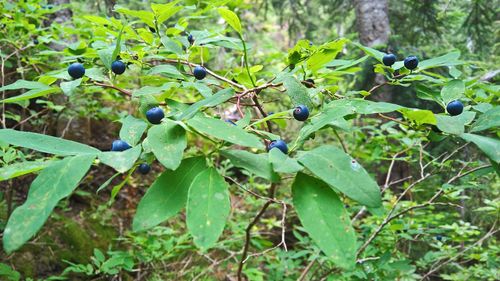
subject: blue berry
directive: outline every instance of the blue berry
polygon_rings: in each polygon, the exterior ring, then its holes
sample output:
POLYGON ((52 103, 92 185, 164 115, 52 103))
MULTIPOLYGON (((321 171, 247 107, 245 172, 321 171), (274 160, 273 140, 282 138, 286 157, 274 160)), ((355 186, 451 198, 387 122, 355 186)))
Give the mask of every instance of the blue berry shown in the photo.
POLYGON ((126 69, 126 66, 122 61, 118 60, 117 60, 112 63, 111 68, 112 72, 119 75, 124 73, 126 69))
POLYGON ((149 173, 151 169, 150 165, 149 165, 145 163, 139 165, 138 169, 140 173, 145 175, 149 173))
POLYGON ((396 61, 396 56, 393 54, 386 54, 385 56, 384 54, 382 61, 384 65, 388 66, 392 66, 396 61))
POLYGON ((193 71, 193 73, 194 77, 198 80, 201 80, 205 78, 207 73, 205 68, 201 66, 196 66, 193 71))
POLYGON ((164 114, 163 110, 159 107, 155 107, 150 109, 146 112, 146 117, 149 122, 153 124, 160 124, 165 115, 164 114))
POLYGON ((78 79, 84 76, 85 72, 85 70, 84 66, 80 63, 77 62, 70 65, 67 70, 69 75, 73 78, 76 79, 78 79))
POLYGON ((440 234, 436 235, 436 237, 435 237, 438 241, 442 241, 443 238, 442 235, 438 235, 440 234))
POLYGON ((308 108, 304 105, 299 105, 294 109, 293 114, 294 118, 299 121, 306 121, 309 116, 309 112, 308 108))
POLYGON ((131 148, 131 146, 126 142, 122 140, 115 140, 114 142, 113 140, 111 151, 124 151, 131 148))
POLYGON ((416 68, 417 68, 419 62, 417 57, 415 56, 408 56, 404 61, 404 65, 407 69, 412 70, 416 68))
POLYGON ((456 100, 451 102, 447 105, 446 110, 451 116, 455 116, 460 115, 463 111, 464 106, 463 105, 460 101, 456 100))
POLYGON ((288 152, 288 148, 286 143, 282 140, 273 140, 268 146, 268 151, 269 151, 274 148, 276 148, 280 150, 285 154, 289 153, 288 152))
POLYGON ((192 34, 189 34, 187 38, 189 43, 190 43, 192 46, 195 40, 192 34))

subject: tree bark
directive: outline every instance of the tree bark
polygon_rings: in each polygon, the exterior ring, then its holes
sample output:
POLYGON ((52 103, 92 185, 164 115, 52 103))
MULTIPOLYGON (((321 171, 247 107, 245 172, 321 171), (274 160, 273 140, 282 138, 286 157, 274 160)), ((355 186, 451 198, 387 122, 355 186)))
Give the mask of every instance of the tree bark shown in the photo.
POLYGON ((363 45, 370 46, 385 44, 388 42, 390 31, 388 12, 388 4, 387 0, 355 0, 355 11, 357 24, 357 28, 360 40, 363 45))

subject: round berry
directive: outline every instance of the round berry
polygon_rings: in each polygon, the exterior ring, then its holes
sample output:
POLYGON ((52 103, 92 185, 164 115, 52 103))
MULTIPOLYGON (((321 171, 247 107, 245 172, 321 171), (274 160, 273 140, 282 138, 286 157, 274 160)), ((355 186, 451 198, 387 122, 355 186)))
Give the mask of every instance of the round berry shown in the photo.
POLYGON ((143 163, 139 165, 138 169, 140 173, 145 175, 149 173, 151 169, 150 165, 146 164, 147 163, 143 163))
POLYGON ((436 235, 436 239, 439 241, 442 241, 443 238, 442 235, 438 235, 440 234, 436 235))
POLYGON ((407 69, 412 70, 416 68, 417 68, 419 61, 417 57, 415 56, 408 56, 404 61, 404 65, 407 69))
POLYGON ((131 146, 126 142, 122 140, 115 140, 114 142, 113 140, 111 151, 124 151, 131 148, 131 146))
POLYGON ((230 119, 227 119, 224 121, 234 126, 237 126, 237 124, 230 119))
POLYGON ((451 116, 455 116, 460 115, 463 111, 464 106, 463 105, 460 101, 456 100, 451 102, 447 105, 446 110, 451 116))
POLYGON ((188 42, 192 45, 193 45, 195 40, 193 35, 191 34, 190 33, 187 37, 188 42))
POLYGON ((313 88, 315 83, 313 79, 309 78, 305 80, 305 83, 304 83, 307 88, 313 88))
POLYGON ((205 78, 207 73, 206 69, 204 67, 200 66, 196 66, 193 71, 193 73, 194 77, 198 80, 201 80, 205 78))
POLYGON ((35 38, 33 41, 34 46, 35 45, 39 44, 39 40, 35 38))
POLYGON ((268 151, 269 151, 274 148, 276 148, 280 150, 285 154, 289 153, 288 152, 288 148, 286 142, 285 142, 282 140, 274 140, 273 142, 272 140, 268 146, 268 151))
POLYGON ((392 66, 396 61, 396 56, 393 54, 386 54, 385 56, 384 54, 382 61, 384 65, 388 66, 392 66))
POLYGON ((159 107, 155 107, 150 109, 146 112, 146 117, 149 122, 153 124, 160 124, 165 115, 164 114, 163 110, 159 107))
POLYGON ((293 114, 293 116, 296 120, 301 121, 306 121, 309 116, 309 111, 306 105, 299 105, 294 109, 293 114))
POLYGON ((85 72, 85 68, 84 67, 81 63, 75 62, 69 66, 67 70, 69 75, 73 78, 76 79, 78 79, 84 76, 85 72))
POLYGON ((111 68, 112 72, 119 75, 124 73, 126 69, 126 65, 121 60, 117 60, 112 63, 111 68))

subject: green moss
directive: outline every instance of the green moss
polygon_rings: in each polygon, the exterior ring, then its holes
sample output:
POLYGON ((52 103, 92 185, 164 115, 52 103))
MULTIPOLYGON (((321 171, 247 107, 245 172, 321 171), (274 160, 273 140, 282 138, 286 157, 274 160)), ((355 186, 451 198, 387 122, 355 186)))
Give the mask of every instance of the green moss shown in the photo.
POLYGON ((13 265, 17 271, 19 271, 24 278, 30 277, 34 278, 59 274, 69 265, 62 260, 67 260, 74 263, 80 263, 84 264, 89 263, 95 247, 105 252, 113 241, 117 234, 116 230, 112 227, 102 225, 97 221, 84 218, 78 218, 78 220, 62 215, 53 215, 39 232, 42 236, 35 238, 36 243, 29 242, 19 250, 14 253, 9 260, 1 260, 13 265))

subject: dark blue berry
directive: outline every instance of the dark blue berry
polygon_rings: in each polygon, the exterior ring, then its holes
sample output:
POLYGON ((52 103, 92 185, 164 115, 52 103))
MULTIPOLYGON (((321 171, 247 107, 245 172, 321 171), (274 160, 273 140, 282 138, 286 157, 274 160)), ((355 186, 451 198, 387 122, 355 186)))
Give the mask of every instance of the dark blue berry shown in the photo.
POLYGON ((113 62, 111 66, 111 70, 114 71, 112 72, 119 75, 124 73, 126 69, 126 65, 120 60, 117 60, 113 62))
POLYGON ((138 169, 140 173, 145 175, 149 173, 151 169, 150 165, 149 165, 145 163, 139 165, 138 169))
POLYGON ((196 66, 193 71, 193 73, 194 77, 198 80, 201 80, 205 78, 207 73, 205 68, 201 66, 196 66))
POLYGON ((189 34, 187 38, 189 43, 192 45, 193 45, 195 40, 192 34, 189 34))
POLYGON ((451 116, 455 116, 460 115, 463 111, 464 106, 463 105, 460 101, 456 100, 451 102, 447 105, 446 110, 451 116))
POLYGON ((33 41, 34 46, 35 45, 39 44, 39 40, 35 38, 33 41))
POLYGON ((415 56, 408 56, 404 61, 404 65, 407 69, 412 70, 416 68, 417 68, 419 62, 417 57, 415 56))
POLYGON ((442 235, 438 235, 440 234, 436 235, 436 237, 435 237, 438 241, 442 241, 443 238, 442 235))
POLYGON ((273 140, 275 141, 271 141, 271 142, 268 146, 268 151, 269 151, 274 148, 276 148, 280 150, 285 154, 289 153, 288 152, 288 148, 286 143, 282 140, 273 140))
POLYGON ((384 65, 388 66, 392 66, 396 61, 396 56, 393 54, 386 54, 385 56, 384 54, 382 61, 384 65))
POLYGON ((163 110, 159 107, 155 107, 150 109, 146 112, 146 117, 149 122, 153 124, 160 124, 165 115, 164 114, 163 110))
POLYGON ((308 108, 304 105, 299 105, 294 109, 293 114, 294 118, 299 121, 306 121, 309 116, 309 112, 308 108))
POLYGON ((306 83, 302 83, 308 88, 313 88, 315 83, 313 79, 309 78, 304 81, 306 83))
POLYGON ((124 151, 131 148, 131 146, 126 142, 122 140, 115 140, 114 142, 113 140, 111 151, 124 151))
POLYGON ((69 66, 67 71, 70 76, 75 79, 78 79, 84 76, 85 72, 85 70, 84 66, 80 63, 74 63, 69 66))
POLYGON ((236 126, 237 126, 237 124, 231 120, 230 119, 226 119, 225 121, 230 124, 236 126))

